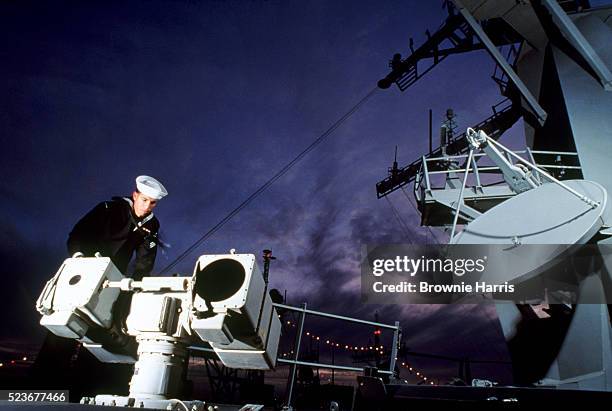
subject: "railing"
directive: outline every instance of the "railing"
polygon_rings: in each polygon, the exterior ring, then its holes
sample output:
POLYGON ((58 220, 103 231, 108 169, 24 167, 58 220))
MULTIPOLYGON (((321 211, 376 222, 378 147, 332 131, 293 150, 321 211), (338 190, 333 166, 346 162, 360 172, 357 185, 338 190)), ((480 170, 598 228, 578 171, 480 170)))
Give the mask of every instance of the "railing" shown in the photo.
MULTIPOLYGON (((307 309, 306 302, 300 307, 296 307, 278 303, 274 303, 274 308, 299 312, 300 314, 299 326, 297 331, 293 359, 285 359, 277 358, 278 363, 288 364, 292 366, 290 376, 287 400, 287 406, 291 405, 296 376, 297 366, 306 366, 336 370, 364 372, 365 368, 305 361, 298 360, 300 352, 301 340, 304 330, 304 322, 307 314, 355 323, 393 330, 393 336, 392 345, 388 370, 378 370, 378 374, 386 374, 393 375, 395 370, 397 356, 400 343, 401 329, 398 321, 393 325, 369 321, 312 310, 307 309)), ((203 352, 214 353, 213 349, 204 346, 194 345, 189 347, 190 350, 203 352)))
MULTIPOLYGON (((495 174, 502 175, 499 167, 494 165, 478 166, 478 159, 488 156, 484 153, 473 154, 473 156, 470 166, 465 165, 468 158, 468 154, 463 154, 429 158, 424 155, 421 160, 421 166, 415 178, 415 182, 414 189, 415 193, 422 191, 429 193, 436 189, 443 189, 443 187, 433 187, 432 182, 432 176, 442 175, 448 177, 454 174, 465 173, 467 167, 468 171, 472 173, 475 184, 470 184, 470 187, 482 188, 481 173, 495 174), (459 168, 452 168, 451 165, 463 163, 459 168)), ((580 171, 581 167, 578 163, 578 154, 574 152, 548 151, 533 150, 528 148, 524 150, 512 151, 518 155, 526 155, 526 159, 537 166, 562 179, 567 175, 568 171, 580 171), (553 163, 537 161, 536 157, 546 157, 554 155, 555 159, 553 163)), ((533 171, 534 175, 541 184, 542 181, 541 177, 537 171, 533 171)), ((513 162, 510 156, 506 156, 511 163, 513 162)))
POLYGON ((389 374, 393 374, 395 369, 396 360, 400 339, 401 329, 397 321, 392 325, 364 320, 306 309, 308 308, 305 302, 301 307, 296 307, 275 303, 275 307, 287 310, 300 312, 299 327, 296 334, 296 340, 293 360, 278 359, 279 362, 291 364, 292 368, 290 376, 289 391, 287 404, 291 405, 294 384, 298 365, 303 365, 315 367, 363 372, 364 368, 342 366, 313 362, 298 361, 300 350, 301 340, 304 330, 304 322, 307 314, 367 325, 371 325, 377 327, 390 329, 394 331, 392 345, 392 349, 389 366, 389 370, 379 370, 378 373, 389 374))
MULTIPOLYGON (((496 139, 498 138, 517 121, 520 116, 520 111, 517 106, 511 104, 510 99, 505 99, 492 107, 493 114, 488 118, 473 126, 474 129, 481 129, 486 131, 488 135, 496 139)), ((377 197, 381 198, 401 188, 416 179, 421 165, 421 159, 417 159, 406 166, 393 171, 390 175, 376 184, 377 197)), ((467 153, 468 145, 465 134, 465 132, 452 137, 445 148, 446 153, 452 154, 463 153, 467 153)), ((431 158, 442 154, 442 147, 437 147, 431 152, 426 154, 425 157, 431 158)))

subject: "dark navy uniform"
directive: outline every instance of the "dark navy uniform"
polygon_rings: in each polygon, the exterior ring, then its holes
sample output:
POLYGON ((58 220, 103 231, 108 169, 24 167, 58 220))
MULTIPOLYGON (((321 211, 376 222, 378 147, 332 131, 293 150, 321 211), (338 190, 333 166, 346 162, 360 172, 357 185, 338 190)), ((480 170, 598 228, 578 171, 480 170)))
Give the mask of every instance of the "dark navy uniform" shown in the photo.
MULTIPOLYGON (((131 198, 115 197, 110 201, 106 201, 99 204, 78 221, 68 236, 67 246, 70 257, 79 251, 87 257, 94 256, 97 251, 104 257, 110 257, 117 268, 125 275, 134 252, 136 256, 133 279, 140 280, 152 271, 157 253, 159 222, 152 212, 141 218, 134 215, 131 198)), ((34 388, 50 387, 60 389, 70 388, 72 401, 79 400, 81 396, 106 393, 127 394, 130 380, 133 370, 133 365, 121 364, 103 364, 75 340, 59 337, 49 332, 30 372, 31 383, 34 388)), ((129 306, 131 294, 122 293, 115 304, 124 307, 129 306)))
POLYGON ((158 241, 159 221, 152 213, 140 218, 134 214, 131 198, 115 197, 110 201, 106 201, 99 204, 78 221, 69 235, 67 245, 70 256, 77 252, 81 252, 86 256, 94 256, 97 251, 104 257, 110 257, 117 268, 125 275, 130 261, 135 251, 136 255, 133 278, 140 281, 143 276, 148 276, 153 268, 157 252, 158 241))
MULTIPOLYGON (((70 257, 79 251, 88 257, 93 256, 98 252, 103 256, 110 257, 117 268, 126 276, 131 257, 136 254, 133 278, 139 280, 151 273, 157 255, 159 222, 152 213, 140 218, 134 214, 132 198, 115 197, 111 200, 99 204, 78 221, 69 235, 67 246, 70 257)), ((76 340, 59 337, 49 332, 34 364, 30 369, 30 388, 44 389, 63 389, 70 388, 71 401, 77 401, 84 395, 90 396, 105 393, 127 395, 134 366, 127 364, 102 364, 76 340)), ((156 201, 168 194, 162 184, 152 177, 143 175, 136 178, 136 185, 138 192, 156 201)), ((124 313, 129 307, 132 294, 122 292, 115 303, 112 313, 119 312, 124 313)), ((120 338, 113 342, 113 349, 133 351, 129 346, 132 340, 120 338)), ((117 331, 124 326, 122 315, 114 318, 114 326, 117 331)))

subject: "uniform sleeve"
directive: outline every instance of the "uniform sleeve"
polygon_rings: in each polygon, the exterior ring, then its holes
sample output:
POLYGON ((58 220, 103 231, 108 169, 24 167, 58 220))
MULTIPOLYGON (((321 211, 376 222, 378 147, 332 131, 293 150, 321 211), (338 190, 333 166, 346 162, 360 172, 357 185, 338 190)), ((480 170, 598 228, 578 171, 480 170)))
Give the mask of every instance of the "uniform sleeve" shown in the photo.
POLYGON ((67 245, 68 254, 71 256, 77 252, 82 252, 86 254, 88 246, 92 239, 102 230, 109 218, 108 206, 106 202, 104 202, 99 204, 78 221, 68 236, 67 245))
POLYGON ((153 248, 149 248, 149 243, 145 244, 143 243, 137 248, 136 253, 136 260, 135 264, 134 273, 132 277, 134 280, 139 281, 145 276, 149 276, 153 269, 156 256, 157 252, 157 244, 153 248))
POLYGON ((151 234, 145 237, 143 241, 136 250, 136 258, 134 270, 133 279, 139 281, 145 276, 149 276, 154 267, 158 247, 157 234, 159 229, 159 225, 156 220, 156 223, 153 230, 151 230, 151 234))

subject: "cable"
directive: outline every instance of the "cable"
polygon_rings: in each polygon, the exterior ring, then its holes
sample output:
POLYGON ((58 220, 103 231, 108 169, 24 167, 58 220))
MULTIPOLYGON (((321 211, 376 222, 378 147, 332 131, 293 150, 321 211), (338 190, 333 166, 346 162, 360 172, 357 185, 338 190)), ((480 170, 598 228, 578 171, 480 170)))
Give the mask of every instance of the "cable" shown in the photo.
POLYGON ((394 214, 398 222, 400 227, 404 232, 408 240, 412 245, 414 243, 413 242, 410 238, 410 232, 407 226, 407 225, 402 218, 398 211, 395 207, 391 202, 388 196, 383 197, 386 199, 394 214))
POLYGON ((262 193, 270 186, 287 172, 304 157, 345 122, 349 118, 371 97, 378 91, 377 85, 369 92, 345 114, 292 160, 260 187, 216 224, 203 235, 191 246, 167 266, 161 270, 160 274, 166 273, 205 241, 262 193))

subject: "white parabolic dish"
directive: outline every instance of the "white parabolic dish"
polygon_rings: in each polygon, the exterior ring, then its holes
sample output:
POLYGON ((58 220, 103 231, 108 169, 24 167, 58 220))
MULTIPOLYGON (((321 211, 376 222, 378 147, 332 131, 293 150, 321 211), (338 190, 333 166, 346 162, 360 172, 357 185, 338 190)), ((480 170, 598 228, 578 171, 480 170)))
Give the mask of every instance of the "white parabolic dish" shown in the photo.
POLYGON ((586 180, 565 180, 563 184, 599 204, 593 207, 556 183, 547 183, 517 195, 484 213, 466 226, 463 231, 455 236, 450 244, 510 245, 502 252, 496 247, 495 266, 501 268, 488 273, 494 277, 485 279, 497 284, 506 281, 516 282, 527 279, 564 253, 569 247, 545 248, 545 253, 541 247, 535 248, 528 246, 539 244, 564 244, 571 245, 587 243, 601 228, 604 222, 603 215, 607 200, 607 192, 600 184, 586 180))
POLYGON ((607 198, 606 190, 599 184, 588 180, 569 180, 562 183, 600 204, 594 208, 556 183, 548 183, 522 193, 489 210, 477 218, 453 239, 452 244, 514 244, 517 240, 522 244, 585 244, 604 224, 602 216, 605 209, 607 198))

